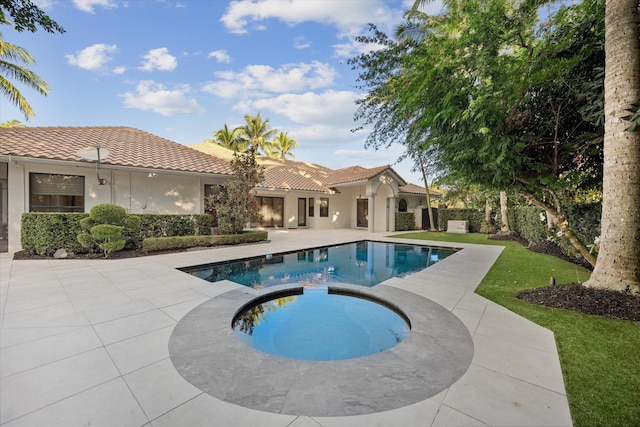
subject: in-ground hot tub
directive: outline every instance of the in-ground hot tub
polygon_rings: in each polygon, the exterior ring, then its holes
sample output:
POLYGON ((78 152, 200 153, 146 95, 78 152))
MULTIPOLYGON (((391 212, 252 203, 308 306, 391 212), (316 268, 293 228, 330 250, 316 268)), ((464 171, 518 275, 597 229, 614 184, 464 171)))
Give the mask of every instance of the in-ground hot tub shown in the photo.
POLYGON ((385 351, 404 341, 410 331, 410 322, 406 315, 398 308, 389 303, 370 295, 345 289, 322 287, 291 288, 278 292, 273 292, 251 301, 240 309, 232 321, 232 328, 239 339, 255 349, 277 356, 301 360, 316 361, 343 360, 366 356, 385 351))

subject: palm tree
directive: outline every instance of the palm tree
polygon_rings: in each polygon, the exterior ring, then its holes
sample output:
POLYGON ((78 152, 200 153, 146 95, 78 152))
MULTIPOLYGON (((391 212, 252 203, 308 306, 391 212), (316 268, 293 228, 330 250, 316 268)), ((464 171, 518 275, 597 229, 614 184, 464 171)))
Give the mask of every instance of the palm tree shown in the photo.
POLYGON ((298 146, 296 139, 288 137, 288 132, 280 132, 277 136, 273 142, 272 150, 271 154, 275 157, 285 160, 288 155, 291 159, 295 159, 295 157, 291 150, 298 146))
POLYGON ((272 140, 279 131, 276 129, 272 129, 267 118, 263 120, 259 112, 258 115, 254 117, 246 114, 244 117, 246 124, 240 127, 238 138, 241 141, 247 144, 250 149, 257 153, 260 148, 265 155, 270 154, 272 140))
POLYGON ((640 45, 638 0, 609 0, 606 4, 605 27, 605 124, 604 147, 603 190, 600 248, 595 267, 587 286, 605 288, 640 293, 640 241, 638 237, 640 232, 640 128, 631 129, 624 118, 634 102, 640 100, 640 45))
POLYGON ((228 125, 226 123, 223 129, 220 129, 213 133, 214 139, 208 139, 207 142, 217 144, 225 148, 230 149, 237 152, 245 152, 247 148, 247 144, 240 141, 239 136, 240 132, 240 128, 229 129, 228 125))
MULTIPOLYGON (((22 48, 13 44, 4 41, 2 34, 0 32, 0 93, 8 98, 25 116, 28 121, 36 115, 30 105, 20 91, 9 81, 11 79, 26 85, 34 89, 46 97, 50 89, 46 81, 29 69, 24 67, 35 63, 34 59, 29 52, 22 48), (19 63, 25 64, 22 66, 17 64, 19 63)), ((7 20, 0 20, 0 24, 7 24, 7 20)))

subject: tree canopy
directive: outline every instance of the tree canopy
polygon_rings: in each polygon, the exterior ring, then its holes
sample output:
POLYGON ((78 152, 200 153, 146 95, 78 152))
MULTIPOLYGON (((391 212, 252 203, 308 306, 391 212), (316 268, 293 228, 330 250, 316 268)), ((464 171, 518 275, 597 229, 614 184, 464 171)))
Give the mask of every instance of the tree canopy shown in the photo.
MULTIPOLYGON (((577 241, 562 214, 562 204, 581 189, 600 185, 602 154, 602 103, 602 71, 604 63, 604 0, 585 0, 577 5, 562 7, 545 21, 539 19, 539 10, 547 1, 483 0, 456 1, 450 0, 443 15, 432 17, 414 9, 407 14, 407 20, 398 27, 396 40, 372 27, 370 34, 359 38, 360 42, 370 45, 372 50, 351 59, 350 63, 359 71, 359 88, 368 94, 359 101, 355 119, 372 130, 367 139, 368 146, 378 148, 399 140, 407 147, 420 143, 422 148, 436 149, 439 163, 446 174, 460 181, 495 189, 515 188, 533 202, 550 212, 569 240, 580 249, 581 242, 577 241)), ((582 254, 589 257, 586 247, 582 246, 582 254)))

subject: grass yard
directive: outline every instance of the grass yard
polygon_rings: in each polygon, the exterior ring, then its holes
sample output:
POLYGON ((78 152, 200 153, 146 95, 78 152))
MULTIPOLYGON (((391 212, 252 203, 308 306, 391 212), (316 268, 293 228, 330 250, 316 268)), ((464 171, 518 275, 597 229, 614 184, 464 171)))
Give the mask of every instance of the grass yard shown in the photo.
POLYGON ((526 303, 517 299, 516 295, 519 291, 548 285, 550 276, 554 276, 559 285, 586 281, 590 274, 588 270, 552 256, 533 252, 516 242, 488 240, 486 235, 424 232, 418 232, 394 236, 415 239, 505 246, 504 250, 476 290, 481 295, 554 332, 558 349, 574 426, 640 426, 640 322, 615 320, 604 317, 587 315, 562 309, 554 309, 526 303))

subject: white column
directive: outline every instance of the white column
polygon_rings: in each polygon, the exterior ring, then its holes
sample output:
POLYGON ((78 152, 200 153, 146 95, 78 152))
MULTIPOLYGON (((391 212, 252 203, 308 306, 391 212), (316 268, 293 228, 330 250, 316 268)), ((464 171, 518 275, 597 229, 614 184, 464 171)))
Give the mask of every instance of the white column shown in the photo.
POLYGON ((368 232, 372 233, 376 230, 374 230, 375 216, 375 195, 368 195, 368 232))

